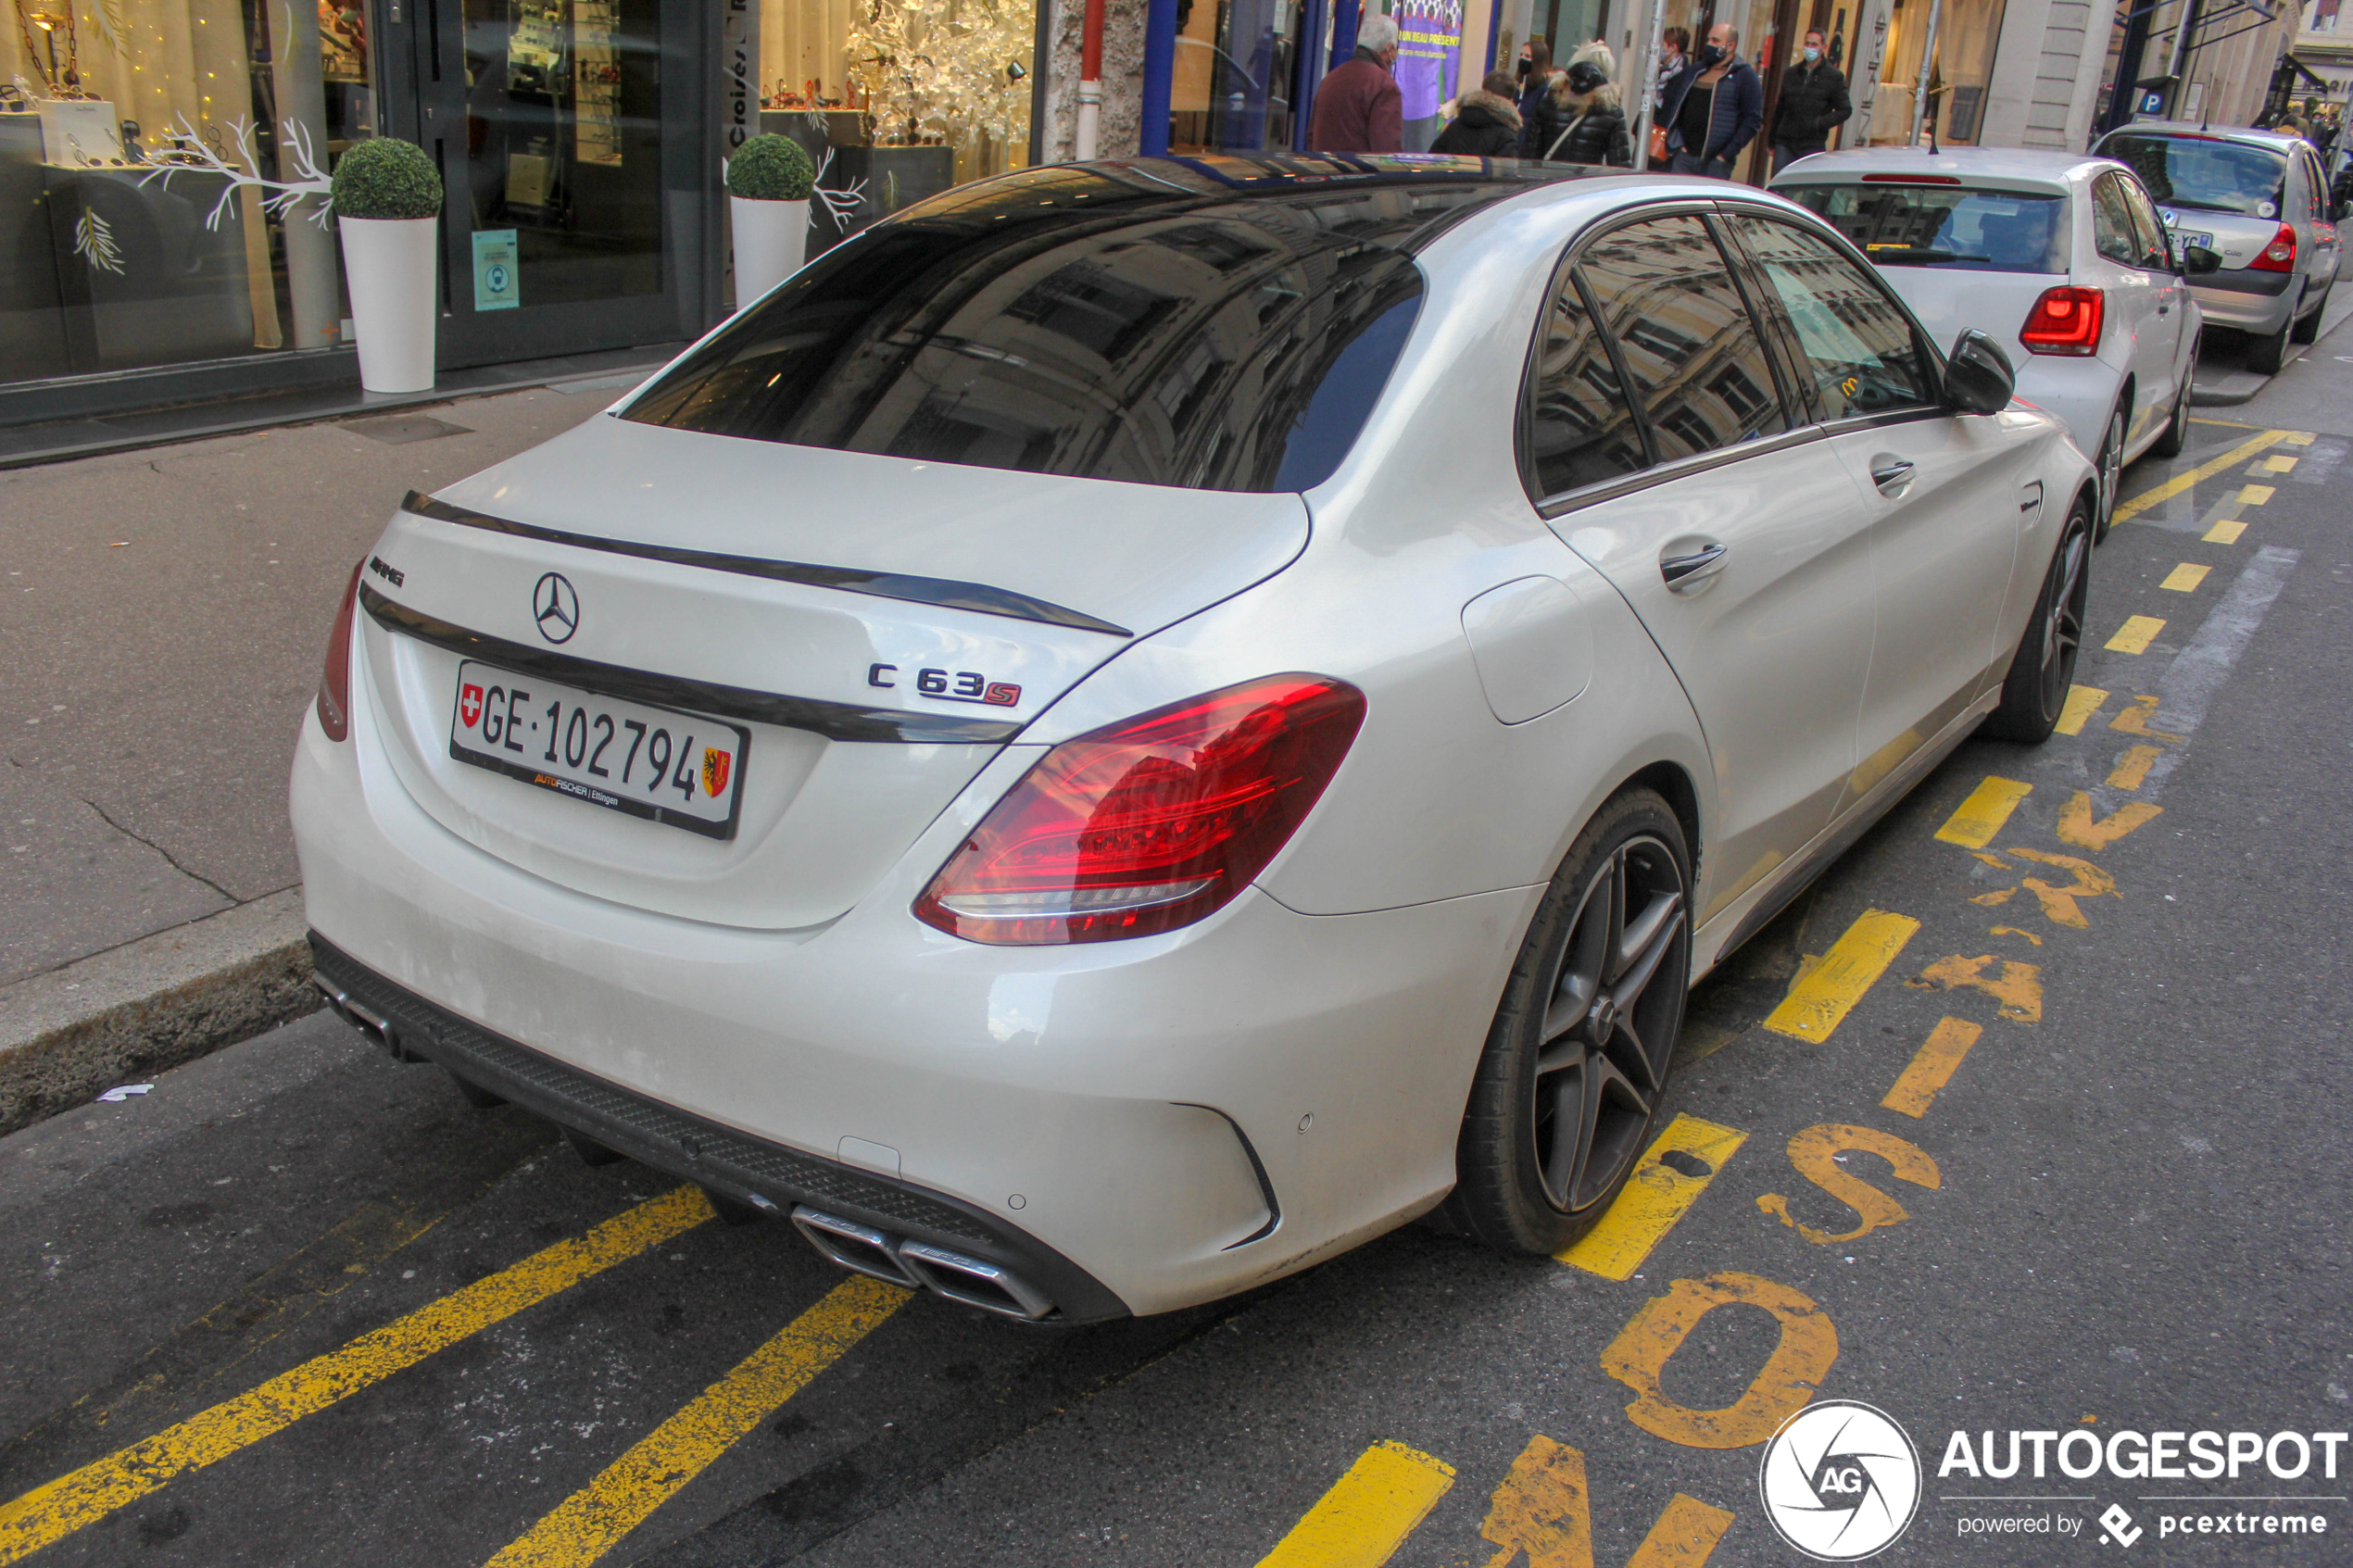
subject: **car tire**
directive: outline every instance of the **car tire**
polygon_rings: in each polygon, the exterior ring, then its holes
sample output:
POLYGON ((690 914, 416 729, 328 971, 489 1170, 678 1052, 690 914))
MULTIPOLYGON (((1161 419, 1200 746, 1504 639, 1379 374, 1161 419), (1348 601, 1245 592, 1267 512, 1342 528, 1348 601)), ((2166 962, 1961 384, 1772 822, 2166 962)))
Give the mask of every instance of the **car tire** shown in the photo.
POLYGON ((2121 490, 2124 444, 2129 422, 2128 400, 2120 396, 2106 425, 2102 443, 2095 458, 2098 496, 2095 544, 2105 541, 2121 490))
POLYGON ((1690 981, 1691 857, 1680 821, 1658 793, 1639 786, 1617 794, 1579 833, 1540 902, 1519 950, 1477 1070, 1458 1142, 1458 1181, 1439 1224, 1509 1254, 1549 1255, 1567 1246, 1596 1223, 1632 1172, 1659 1114, 1690 981))
MULTIPOLYGON (((2177 388, 2177 395, 2168 425, 2147 450, 2150 455, 2162 458, 2172 458, 2180 456, 2185 448, 2192 404, 2192 386, 2186 383, 2177 388)), ((2194 342, 2189 362, 2194 370, 2197 358, 2198 345, 2194 342)))
POLYGON ((2333 280, 2309 313, 2295 321, 2290 332, 2290 339, 2295 344, 2308 345, 2317 342, 2334 283, 2333 280))
POLYGON ((2262 375, 2274 375, 2283 368, 2294 324, 2293 320, 2274 332, 2259 336, 2249 334, 2245 364, 2248 370, 2262 375))
POLYGON ((2028 623, 2016 648, 1997 707, 1983 724, 1983 734, 1993 738, 2037 745, 2053 734, 2066 702, 2082 646, 2093 533, 2089 508, 2080 501, 2070 514, 2028 623))

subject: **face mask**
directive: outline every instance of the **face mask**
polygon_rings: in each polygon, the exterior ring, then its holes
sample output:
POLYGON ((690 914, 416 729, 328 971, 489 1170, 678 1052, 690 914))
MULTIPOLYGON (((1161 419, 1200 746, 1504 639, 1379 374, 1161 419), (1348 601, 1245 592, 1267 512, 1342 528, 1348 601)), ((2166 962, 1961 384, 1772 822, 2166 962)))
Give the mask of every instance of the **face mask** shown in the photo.
POLYGON ((1803 57, 1807 64, 1814 64, 1818 62, 1821 56, 1821 52, 1818 47, 1807 46, 1803 51, 1803 57))
POLYGON ((1698 62, 1705 68, 1712 67, 1723 59, 1723 52, 1719 46, 1710 44, 1703 48, 1698 56, 1698 62))

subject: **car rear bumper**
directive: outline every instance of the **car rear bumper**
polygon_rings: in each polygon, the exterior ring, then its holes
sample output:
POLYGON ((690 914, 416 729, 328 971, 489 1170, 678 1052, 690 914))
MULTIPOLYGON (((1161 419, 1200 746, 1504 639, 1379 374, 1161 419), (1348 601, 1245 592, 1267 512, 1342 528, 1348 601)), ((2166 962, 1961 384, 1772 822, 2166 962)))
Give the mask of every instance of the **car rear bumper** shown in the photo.
POLYGON ((2219 271, 2197 280, 2191 291, 2208 324, 2224 326, 2260 336, 2274 333, 2287 325, 2301 296, 2301 275, 2243 269, 2219 271))
POLYGON ((745 1200, 811 1208, 1035 1273, 1065 1319, 1166 1311, 1234 1293, 1304 1267, 1414 1217, 1450 1188, 1463 1100, 1520 931, 1541 889, 1516 889, 1360 915, 1303 917, 1252 889, 1199 925, 1160 936, 1065 947, 986 947, 930 931, 908 909, 921 883, 1030 758, 993 764, 872 897, 837 921, 802 932, 743 931, 631 909, 557 886, 459 840, 409 799, 391 772, 364 692, 356 690, 351 740, 332 744, 308 721, 294 769, 291 812, 322 972, 377 1015, 419 1031, 416 1052, 611 1147, 745 1200), (737 1153, 698 1159, 722 1135, 737 1153))

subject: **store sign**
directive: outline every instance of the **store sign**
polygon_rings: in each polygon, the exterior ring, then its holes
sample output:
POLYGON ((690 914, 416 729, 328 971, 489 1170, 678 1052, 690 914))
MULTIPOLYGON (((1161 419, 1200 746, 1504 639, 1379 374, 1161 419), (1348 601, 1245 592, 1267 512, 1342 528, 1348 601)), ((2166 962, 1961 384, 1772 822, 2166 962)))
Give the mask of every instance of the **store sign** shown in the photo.
POLYGON ((723 25, 721 106, 724 155, 729 156, 758 130, 759 100, 753 86, 758 47, 758 14, 752 0, 725 0, 723 25))
POLYGON ((1854 113, 1844 131, 1841 145, 1847 147, 1864 146, 1873 142, 1874 117, 1881 73, 1886 65, 1888 39, 1892 19, 1890 0, 1867 0, 1858 22, 1856 50, 1856 69, 1851 73, 1850 99, 1854 113))
POLYGON ((1455 96, 1464 22, 1464 0, 1400 0, 1392 13, 1400 32, 1400 47, 1394 72, 1403 98, 1403 118, 1409 121, 1436 118, 1443 103, 1455 96))
POLYGON ((517 231, 511 230, 476 232, 472 235, 474 309, 480 311, 519 307, 520 287, 517 231))

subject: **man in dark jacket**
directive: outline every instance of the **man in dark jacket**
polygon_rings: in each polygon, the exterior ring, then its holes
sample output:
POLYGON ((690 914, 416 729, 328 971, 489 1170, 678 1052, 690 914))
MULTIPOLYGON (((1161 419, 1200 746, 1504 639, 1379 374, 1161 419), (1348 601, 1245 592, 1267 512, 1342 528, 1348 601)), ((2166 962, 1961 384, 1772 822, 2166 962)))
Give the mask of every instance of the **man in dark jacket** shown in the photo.
POLYGON ((1314 152, 1395 154, 1403 150, 1402 93, 1391 73, 1399 52, 1399 30, 1391 17, 1375 12, 1365 15, 1360 23, 1353 57, 1327 74, 1317 85, 1311 119, 1308 146, 1314 152))
POLYGON ((1762 81, 1753 67, 1738 54, 1739 33, 1729 23, 1718 23, 1709 31, 1705 45, 1667 90, 1664 113, 1672 172, 1731 179, 1737 157, 1761 129, 1763 115, 1762 81))
POLYGON ((1777 174, 1796 158, 1825 151, 1830 132, 1851 119, 1852 107, 1846 82, 1841 70, 1825 58, 1823 32, 1817 29, 1805 33, 1802 56, 1783 73, 1774 116, 1772 171, 1777 174))
POLYGON ((1491 72, 1479 89, 1463 94, 1456 118, 1437 136, 1429 150, 1435 154, 1491 157, 1516 157, 1521 131, 1521 116, 1511 96, 1517 84, 1510 72, 1491 72))

